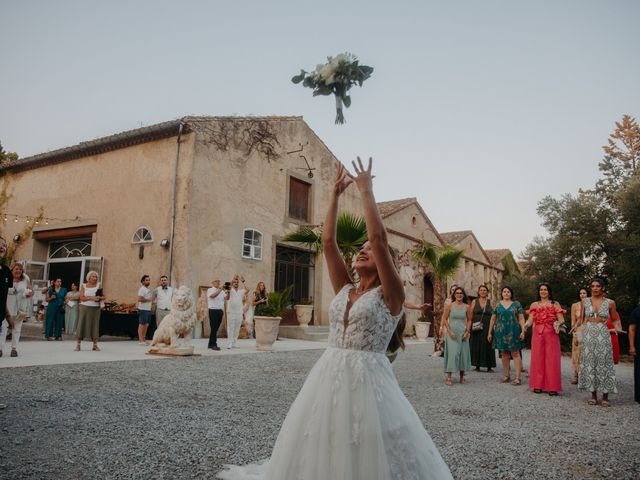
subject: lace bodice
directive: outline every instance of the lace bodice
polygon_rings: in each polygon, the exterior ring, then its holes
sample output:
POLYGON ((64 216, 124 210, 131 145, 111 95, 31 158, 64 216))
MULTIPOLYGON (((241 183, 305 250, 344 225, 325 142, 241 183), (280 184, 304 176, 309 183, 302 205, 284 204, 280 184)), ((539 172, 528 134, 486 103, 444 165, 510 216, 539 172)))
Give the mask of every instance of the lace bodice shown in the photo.
POLYGON ((353 303, 349 312, 349 319, 346 334, 344 330, 344 315, 348 300, 350 290, 355 286, 351 284, 347 284, 336 296, 330 305, 330 323, 329 346, 333 347, 381 353, 385 353, 397 324, 403 313, 403 309, 396 317, 391 314, 382 297, 380 288, 374 289, 364 294, 353 303))

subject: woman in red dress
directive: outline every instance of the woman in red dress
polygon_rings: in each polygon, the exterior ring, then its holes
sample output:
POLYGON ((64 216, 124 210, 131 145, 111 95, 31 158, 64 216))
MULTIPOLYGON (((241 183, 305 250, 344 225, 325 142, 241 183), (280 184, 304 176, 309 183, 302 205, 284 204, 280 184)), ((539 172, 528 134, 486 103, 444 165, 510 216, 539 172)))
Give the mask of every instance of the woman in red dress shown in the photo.
POLYGON ((530 316, 525 324, 525 331, 534 323, 531 344, 531 364, 529 382, 529 388, 540 394, 543 390, 548 392, 550 396, 555 396, 562 390, 561 373, 561 354, 559 336, 559 328, 564 322, 564 311, 557 302, 553 301, 551 289, 547 283, 541 283, 538 290, 538 301, 533 303, 527 312, 530 316))
POLYGON ((611 337, 614 364, 616 365, 619 363, 620 351, 618 337, 619 330, 615 327, 620 324, 620 319, 619 315, 616 310, 615 317, 615 323, 611 316, 609 316, 607 324, 611 337))

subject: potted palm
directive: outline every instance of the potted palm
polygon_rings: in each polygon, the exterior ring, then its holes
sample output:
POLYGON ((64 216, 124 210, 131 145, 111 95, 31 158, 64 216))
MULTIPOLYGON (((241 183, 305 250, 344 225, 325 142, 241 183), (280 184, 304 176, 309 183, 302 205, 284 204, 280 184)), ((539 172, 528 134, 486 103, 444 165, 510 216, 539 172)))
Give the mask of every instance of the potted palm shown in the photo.
POLYGON ((270 292, 267 296, 267 304, 257 306, 254 318, 255 323, 256 349, 262 351, 272 351, 274 342, 277 338, 282 315, 291 303, 291 299, 292 285, 281 291, 276 291, 270 292))
POLYGON ((310 322, 312 318, 313 308, 313 299, 302 298, 299 303, 294 306, 298 322, 301 327, 307 327, 310 322))
MULTIPOLYGON (((342 212, 338 215, 336 227, 336 236, 338 247, 349 271, 353 278, 352 262, 355 255, 362 247, 368 238, 366 227, 366 223, 364 217, 352 214, 348 212, 342 212)), ((317 254, 321 253, 323 248, 322 241, 322 225, 318 226, 301 226, 298 230, 283 237, 282 240, 302 244, 311 249, 317 254)))
MULTIPOLYGON (((424 264, 431 272, 432 277, 435 281, 435 286, 436 299, 434 303, 439 309, 443 308, 444 299, 446 296, 444 292, 446 284, 446 280, 454 276, 460 265, 464 252, 452 246, 448 245, 437 247, 430 243, 423 240, 419 244, 413 254, 415 259, 424 264)), ((443 340, 439 334, 439 323, 442 310, 436 312, 434 308, 433 322, 435 342, 434 347, 435 353, 443 351, 443 340)))

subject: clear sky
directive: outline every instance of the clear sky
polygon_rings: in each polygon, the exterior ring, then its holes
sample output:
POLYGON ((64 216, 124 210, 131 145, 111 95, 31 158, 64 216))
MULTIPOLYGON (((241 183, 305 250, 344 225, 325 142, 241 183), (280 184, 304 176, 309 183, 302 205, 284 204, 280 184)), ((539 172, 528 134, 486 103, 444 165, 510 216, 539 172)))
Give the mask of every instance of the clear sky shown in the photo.
POLYGON ((416 196, 439 232, 472 229, 485 248, 511 248, 517 255, 535 235, 544 233, 535 210, 538 201, 547 194, 555 196, 593 185, 606 139, 624 113, 640 118, 640 1, 491 1, 338 1, 272 0, 180 1, 0 0, 0 109, 0 139, 6 149, 27 156, 139 127, 190 115, 302 115, 340 160, 348 164, 357 155, 374 157, 376 197, 380 201, 416 196), (336 127, 333 97, 312 98, 310 90, 290 82, 291 76, 345 50, 376 69, 363 88, 352 89, 352 107, 345 112, 348 124, 336 127))

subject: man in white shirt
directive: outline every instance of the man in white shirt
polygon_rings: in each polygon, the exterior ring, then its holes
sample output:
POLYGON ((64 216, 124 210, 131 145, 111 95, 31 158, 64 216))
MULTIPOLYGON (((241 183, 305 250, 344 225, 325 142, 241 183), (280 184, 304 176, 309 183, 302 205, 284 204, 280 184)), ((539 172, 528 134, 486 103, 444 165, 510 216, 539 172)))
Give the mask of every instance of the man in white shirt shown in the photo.
POLYGON ((216 278, 212 282, 212 288, 207 289, 207 294, 208 312, 211 331, 208 344, 208 348, 214 350, 219 351, 220 349, 217 344, 217 331, 221 324, 223 316, 226 297, 226 294, 222 288, 220 288, 220 280, 216 278))
POLYGON ((228 343, 227 348, 231 348, 235 347, 240 331, 243 319, 243 310, 246 293, 244 285, 240 286, 240 279, 238 274, 235 274, 231 282, 231 287, 227 294, 227 325, 228 343))
POLYGON ((155 292, 156 314, 156 328, 158 328, 163 318, 170 313, 172 303, 173 289, 172 287, 168 286, 168 278, 165 274, 160 277, 160 285, 156 288, 155 292))
POLYGON ((151 320, 151 311, 153 296, 153 292, 149 289, 150 283, 150 279, 149 275, 143 275, 141 278, 141 286, 138 292, 138 304, 137 306, 138 310, 139 324, 138 328, 139 342, 140 345, 146 345, 146 335, 149 324, 151 320))

